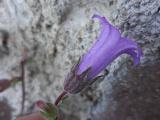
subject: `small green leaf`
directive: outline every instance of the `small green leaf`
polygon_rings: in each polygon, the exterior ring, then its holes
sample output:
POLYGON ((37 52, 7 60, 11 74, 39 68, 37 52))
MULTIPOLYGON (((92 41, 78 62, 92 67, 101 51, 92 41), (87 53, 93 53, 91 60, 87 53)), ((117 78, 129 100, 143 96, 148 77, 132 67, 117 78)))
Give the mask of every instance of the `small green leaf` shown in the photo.
POLYGON ((14 87, 22 80, 12 80, 11 85, 13 87, 14 87))
POLYGON ((34 63, 33 62, 33 60, 34 59, 31 58, 27 59, 27 63, 30 64, 34 63))
POLYGON ((41 109, 40 113, 46 118, 48 119, 46 120, 56 120, 56 119, 58 115, 58 111, 56 107, 55 105, 54 107, 54 105, 50 103, 46 103, 46 105, 44 109, 41 109))

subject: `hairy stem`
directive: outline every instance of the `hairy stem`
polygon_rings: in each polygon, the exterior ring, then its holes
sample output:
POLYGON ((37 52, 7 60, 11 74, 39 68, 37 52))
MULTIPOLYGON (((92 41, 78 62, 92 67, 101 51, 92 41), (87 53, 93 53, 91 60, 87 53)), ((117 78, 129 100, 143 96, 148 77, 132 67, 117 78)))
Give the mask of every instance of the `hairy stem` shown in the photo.
POLYGON ((54 103, 57 107, 59 103, 64 97, 67 93, 66 91, 63 91, 58 97, 55 102, 56 103, 54 103))
POLYGON ((25 64, 25 60, 22 60, 21 63, 21 74, 22 88, 22 98, 21 109, 21 113, 22 115, 24 111, 25 97, 25 70, 24 66, 25 64))
MULTIPOLYGON (((58 97, 55 102, 55 104, 54 102, 55 106, 58 106, 60 102, 67 94, 66 90, 65 92, 64 90, 58 97)), ((56 119, 57 120, 64 120, 58 115, 56 119)))

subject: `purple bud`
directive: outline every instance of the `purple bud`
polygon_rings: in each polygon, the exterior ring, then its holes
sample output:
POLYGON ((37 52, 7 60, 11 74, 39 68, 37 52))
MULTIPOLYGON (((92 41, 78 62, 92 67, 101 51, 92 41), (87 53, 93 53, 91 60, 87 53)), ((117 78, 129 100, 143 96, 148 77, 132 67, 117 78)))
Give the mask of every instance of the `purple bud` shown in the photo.
POLYGON ((139 62, 142 55, 142 51, 141 50, 138 46, 136 42, 135 42, 130 39, 121 37, 121 35, 119 31, 107 21, 105 17, 102 17, 98 15, 93 15, 93 17, 91 18, 95 19, 95 18, 99 20, 101 25, 101 31, 100 35, 97 39, 97 40, 91 48, 78 63, 71 71, 68 75, 65 81, 64 85, 64 89, 70 93, 76 93, 80 92, 83 88, 93 83, 94 82, 94 78, 102 71, 106 68, 107 64, 108 65, 115 59, 122 54, 127 54, 131 56, 134 60, 134 64, 137 65, 139 62))
POLYGON ((2 79, 4 80, 0 80, 0 92, 2 92, 8 88, 10 87, 11 83, 11 81, 7 79, 2 79))
POLYGON ((45 108, 46 104, 44 101, 40 100, 36 102, 36 106, 41 109, 43 110, 45 108))

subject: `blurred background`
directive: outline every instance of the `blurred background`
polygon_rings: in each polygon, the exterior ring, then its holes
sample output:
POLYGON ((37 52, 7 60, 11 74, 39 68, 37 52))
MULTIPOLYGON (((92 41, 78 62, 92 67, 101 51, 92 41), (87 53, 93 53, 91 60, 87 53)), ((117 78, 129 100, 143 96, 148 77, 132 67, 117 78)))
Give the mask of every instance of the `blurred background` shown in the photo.
MULTIPOLYGON (((20 73, 19 63, 24 49, 27 50, 32 59, 25 67, 26 73, 25 77, 26 87, 26 97, 24 115, 35 111, 34 105, 37 100, 41 100, 53 102, 63 89, 63 83, 66 76, 73 63, 88 50, 98 35, 100 27, 98 22, 92 22, 91 17, 95 13, 106 17, 109 21, 121 31, 122 35, 135 40, 143 50, 143 57, 139 66, 134 66, 132 61, 128 56, 124 55, 115 60, 112 64, 107 67, 109 73, 104 80, 100 80, 77 95, 72 95, 64 101, 64 104, 62 110, 64 120, 160 120, 160 0, 0 0, 0 79, 4 78, 8 79, 20 73)), ((15 120, 16 116, 19 115, 21 106, 21 82, 16 85, 8 89, 0 94, 0 120, 15 120)))

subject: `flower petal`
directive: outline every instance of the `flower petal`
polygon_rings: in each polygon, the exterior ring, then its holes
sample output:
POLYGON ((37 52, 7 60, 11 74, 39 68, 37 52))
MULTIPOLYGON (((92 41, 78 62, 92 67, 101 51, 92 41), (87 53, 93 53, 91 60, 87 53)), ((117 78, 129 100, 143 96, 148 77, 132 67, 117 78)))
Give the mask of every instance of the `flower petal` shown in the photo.
MULTIPOLYGON (((107 60, 109 56, 108 56, 110 51, 112 50, 113 46, 115 46, 119 40, 120 38, 120 32, 114 27, 110 24, 109 23, 105 18, 97 15, 95 15, 91 18, 96 18, 100 21, 102 29, 100 35, 97 40, 93 46, 89 51, 83 58, 79 67, 78 75, 79 74, 80 74, 84 71, 89 67, 92 66, 92 71, 96 71, 97 72, 93 75, 95 76, 103 69, 104 69, 107 64, 108 64, 107 60), (103 66, 101 67, 99 68, 101 69, 96 69, 101 65, 103 66), (102 59, 99 59, 100 58, 102 59)), ((91 73, 92 75, 92 72, 91 73)))
POLYGON ((112 49, 104 51, 103 50, 103 55, 97 59, 97 63, 95 63, 92 67, 93 70, 89 76, 89 79, 91 79, 95 77, 96 75, 100 73, 100 71, 101 71, 115 59, 122 54, 126 53, 127 54, 131 55, 133 57, 135 65, 136 64, 138 64, 140 60, 141 54, 142 56, 142 52, 141 50, 138 46, 137 43, 131 40, 125 38, 121 38, 116 44, 117 45, 112 46, 112 49))
POLYGON ((87 56, 84 57, 88 57, 88 58, 92 56, 93 54, 94 56, 97 51, 97 49, 101 48, 101 47, 106 41, 109 36, 110 32, 110 28, 111 26, 105 18, 97 15, 93 15, 93 17, 91 18, 95 19, 93 18, 98 18, 98 19, 101 24, 101 31, 99 36, 92 47, 88 52, 87 56))
POLYGON ((99 19, 101 24, 108 24, 108 22, 105 17, 102 17, 96 14, 95 13, 92 17, 92 19, 96 19, 95 18, 99 19))
POLYGON ((119 45, 116 47, 118 48, 116 53, 115 51, 115 57, 117 57, 122 54, 127 53, 125 54, 131 55, 134 60, 134 64, 136 65, 140 62, 140 58, 142 55, 142 51, 140 47, 139 47, 137 43, 129 39, 125 38, 121 38, 119 45))
POLYGON ((124 53, 131 55, 134 61, 134 65, 135 65, 139 64, 141 55, 142 55, 142 52, 140 48, 138 46, 137 51, 137 52, 134 50, 129 50, 124 53))

